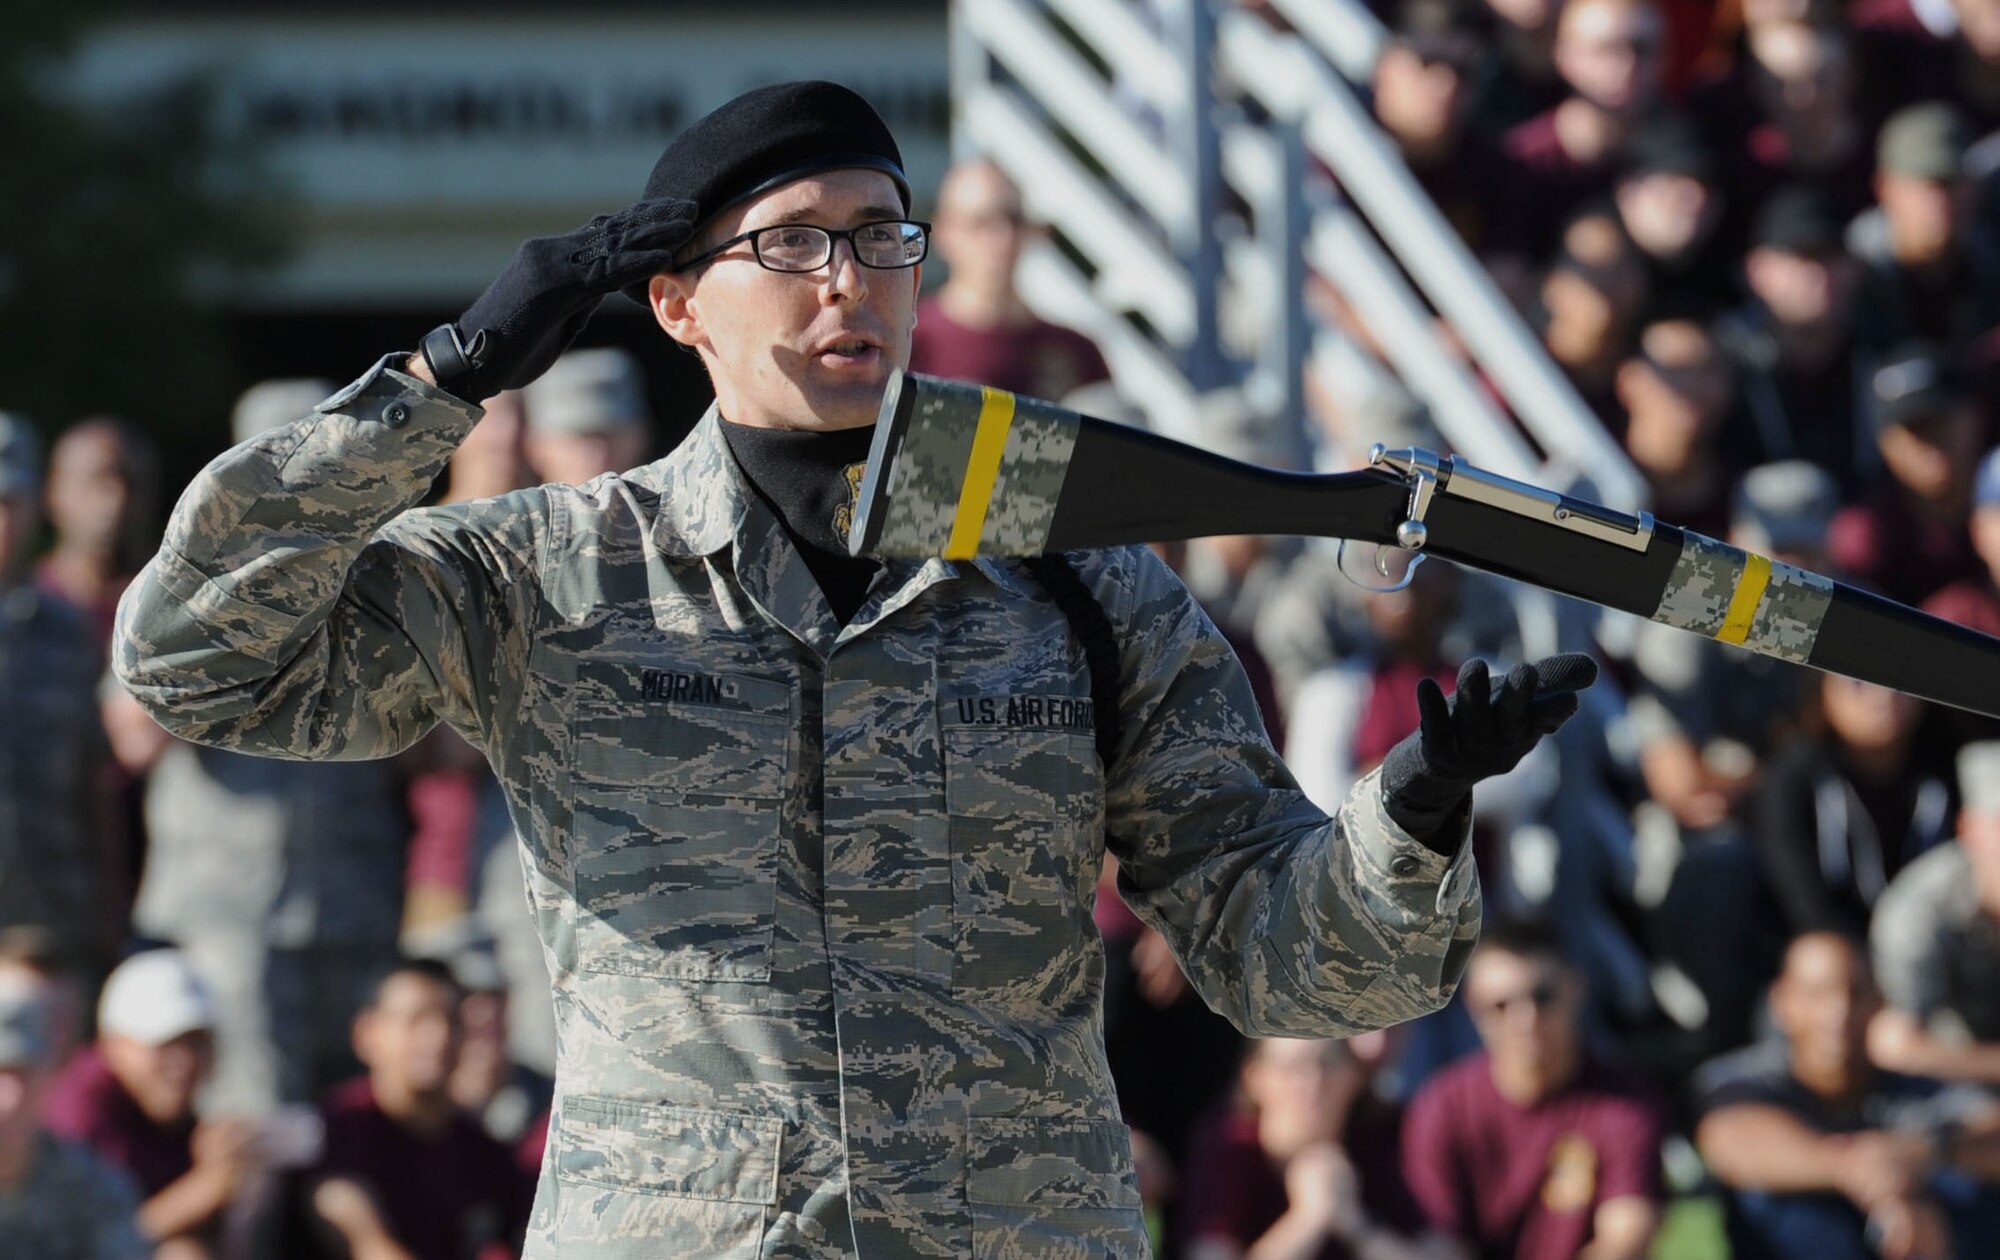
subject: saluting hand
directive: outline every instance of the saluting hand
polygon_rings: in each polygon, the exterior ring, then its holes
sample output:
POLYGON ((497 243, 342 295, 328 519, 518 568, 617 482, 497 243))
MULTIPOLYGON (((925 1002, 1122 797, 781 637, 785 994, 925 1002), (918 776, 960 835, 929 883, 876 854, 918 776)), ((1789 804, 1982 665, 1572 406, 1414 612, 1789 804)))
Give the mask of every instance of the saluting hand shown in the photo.
POLYGON ((675 254, 692 234, 696 207, 693 201, 672 198, 640 201, 617 213, 599 216, 571 234, 529 239, 522 244, 510 264, 453 325, 443 325, 424 338, 422 355, 440 386, 466 401, 478 403, 508 388, 518 388, 536 380, 575 339, 605 296, 670 268, 675 254))

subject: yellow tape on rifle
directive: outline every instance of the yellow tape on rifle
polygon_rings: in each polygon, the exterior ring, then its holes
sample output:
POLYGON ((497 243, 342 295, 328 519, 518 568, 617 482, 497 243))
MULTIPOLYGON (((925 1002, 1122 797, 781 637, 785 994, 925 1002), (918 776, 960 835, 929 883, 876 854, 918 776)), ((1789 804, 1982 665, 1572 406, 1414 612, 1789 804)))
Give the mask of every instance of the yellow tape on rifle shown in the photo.
POLYGON ((1736 645, 1744 644, 1770 580, 1772 562, 1766 557, 1753 553, 1745 553, 1745 570, 1736 587, 1722 625, 1715 636, 1719 641, 1736 645))
POLYGON ((986 387, 982 390, 982 404, 949 539, 944 552, 946 558, 961 559, 976 555, 1015 412, 1015 397, 1009 392, 986 387))

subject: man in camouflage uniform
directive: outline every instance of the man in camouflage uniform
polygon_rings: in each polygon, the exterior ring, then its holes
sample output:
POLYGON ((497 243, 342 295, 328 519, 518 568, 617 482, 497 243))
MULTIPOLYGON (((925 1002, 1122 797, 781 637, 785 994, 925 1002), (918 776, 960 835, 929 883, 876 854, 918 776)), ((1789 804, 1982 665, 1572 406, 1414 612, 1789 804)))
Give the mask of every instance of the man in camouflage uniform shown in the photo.
POLYGON ((1478 887, 1463 840, 1470 782, 1505 769, 1574 708, 1576 696, 1523 667, 1490 691, 1482 667, 1451 704, 1433 687, 1424 726, 1329 819, 1300 795, 1262 733, 1240 667, 1183 587, 1142 548, 1070 558, 1118 643, 1115 746, 1099 757, 1090 669, 1045 587, 1011 563, 871 562, 839 555, 834 528, 891 368, 906 361, 923 249, 892 137, 865 101, 829 83, 753 91, 695 124, 667 150, 640 202, 571 236, 532 240, 468 313, 283 429, 224 455, 184 495, 161 551, 122 607, 116 668, 140 700, 184 737, 277 755, 367 757, 394 753, 442 719, 486 752, 506 787, 554 987, 560 1043, 557 1096, 527 1252, 532 1257, 1142 1255, 1146 1247, 1137 1189, 1103 1054, 1093 883, 1108 848, 1136 911, 1165 934, 1203 997, 1254 1036, 1334 1036, 1422 1014, 1450 996, 1478 927, 1478 887), (672 456, 620 476, 411 512, 487 397, 539 375, 608 291, 641 293, 666 333, 702 354, 718 404, 672 456))
POLYGON ((96 691, 102 662, 82 610, 34 586, 26 559, 37 529, 40 480, 39 444, 25 419, 0 412, 0 710, 6 717, 0 724, 0 927, 33 926, 46 930, 68 966, 101 972, 122 932, 125 862, 99 780, 109 754, 97 716, 96 691))

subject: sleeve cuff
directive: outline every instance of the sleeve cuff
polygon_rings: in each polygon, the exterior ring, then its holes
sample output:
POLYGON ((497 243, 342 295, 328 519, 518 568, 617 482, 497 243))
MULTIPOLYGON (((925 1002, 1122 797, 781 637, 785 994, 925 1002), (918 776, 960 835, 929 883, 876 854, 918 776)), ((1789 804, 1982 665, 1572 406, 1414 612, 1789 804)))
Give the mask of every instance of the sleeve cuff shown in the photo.
POLYGON ((1356 828, 1351 842, 1362 848, 1363 868, 1377 873, 1387 882, 1389 894, 1408 905, 1429 892, 1436 914, 1455 911, 1473 894, 1475 872, 1470 841, 1471 812, 1463 807, 1427 843, 1411 835, 1389 816, 1377 769, 1356 782, 1349 801, 1353 816, 1373 823, 1356 828), (1431 844, 1450 846, 1442 853, 1431 844))
POLYGON ((423 409, 439 406, 446 408, 459 420, 475 422, 483 415, 483 409, 400 370, 399 366, 410 358, 409 352, 397 351, 385 355, 359 378, 316 405, 314 411, 323 414, 341 414, 356 420, 378 422, 392 429, 404 428, 423 409))
POLYGON ((1463 846, 1473 814, 1472 797, 1470 793, 1437 827, 1422 831, 1406 831, 1410 836, 1432 852, 1449 859, 1455 856, 1463 846))

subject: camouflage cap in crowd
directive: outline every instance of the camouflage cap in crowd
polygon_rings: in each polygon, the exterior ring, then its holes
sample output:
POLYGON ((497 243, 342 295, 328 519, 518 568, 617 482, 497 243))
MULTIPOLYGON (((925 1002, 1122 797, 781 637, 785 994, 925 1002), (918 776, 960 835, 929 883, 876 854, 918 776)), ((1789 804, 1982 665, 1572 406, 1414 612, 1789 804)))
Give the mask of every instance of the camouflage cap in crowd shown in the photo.
POLYGON ((1877 166, 1880 171, 1922 179, 1950 181, 1958 178, 1964 173, 1965 157, 1972 138, 1964 116, 1952 105, 1938 100, 1908 106, 1889 117, 1878 135, 1877 166))
POLYGON ((1928 343, 1910 342, 1891 351, 1871 377, 1876 428, 1880 429, 1916 423, 1945 415, 1964 398, 1964 381, 1942 348, 1928 343))
POLYGON ((1826 470, 1806 460, 1790 460, 1761 465, 1750 470, 1740 481, 1733 508, 1732 528, 1745 536, 1739 544, 1754 550, 1794 551, 1821 546, 1840 501, 1839 485, 1826 470))
POLYGON ((529 432, 558 434, 598 434, 643 427, 649 422, 643 375, 636 359, 627 351, 611 347, 575 350, 563 355, 539 378, 523 390, 524 413, 529 432))

